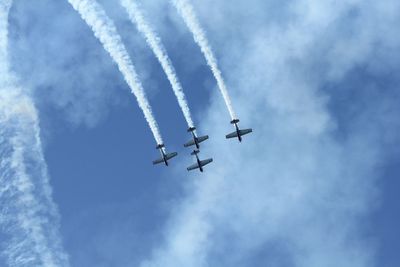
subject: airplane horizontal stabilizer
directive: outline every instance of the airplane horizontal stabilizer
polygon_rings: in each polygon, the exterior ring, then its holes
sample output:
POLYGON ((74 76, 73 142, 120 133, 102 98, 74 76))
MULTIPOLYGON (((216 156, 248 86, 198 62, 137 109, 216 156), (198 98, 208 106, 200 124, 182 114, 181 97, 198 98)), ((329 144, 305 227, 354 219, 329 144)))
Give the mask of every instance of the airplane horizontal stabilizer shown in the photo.
POLYGON ((191 152, 191 156, 192 154, 193 156, 198 154, 201 152, 198 150, 193 150, 195 151, 191 152))

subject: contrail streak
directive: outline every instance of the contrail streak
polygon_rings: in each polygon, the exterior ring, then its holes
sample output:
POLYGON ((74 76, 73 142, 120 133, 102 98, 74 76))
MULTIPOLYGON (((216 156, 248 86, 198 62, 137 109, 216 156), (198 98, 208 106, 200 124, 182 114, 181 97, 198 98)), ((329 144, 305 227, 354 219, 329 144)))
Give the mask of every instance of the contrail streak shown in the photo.
POLYGON ((199 46, 202 52, 206 59, 208 65, 209 65, 216 80, 219 88, 229 112, 232 120, 237 118, 231 101, 223 78, 218 66, 217 61, 207 40, 206 35, 199 22, 192 6, 187 0, 172 0, 173 5, 175 6, 187 26, 192 33, 195 41, 199 46))
POLYGON ((52 199, 52 195, 47 168, 44 159, 40 138, 39 121, 36 109, 31 99, 17 84, 16 80, 9 70, 7 47, 8 31, 8 13, 13 1, 7 0, 0 1, 0 228, 4 237, 1 241, 1 249, 0 256, 4 259, 8 266, 15 267, 46 266, 44 267, 69 266, 68 258, 62 248, 58 226, 60 218, 57 208, 52 199))
POLYGON ((126 10, 132 23, 136 24, 137 28, 145 37, 146 41, 153 51, 158 60, 167 76, 170 83, 177 99, 180 107, 184 115, 186 121, 189 127, 193 127, 194 126, 188 104, 182 87, 177 77, 177 75, 172 63, 160 38, 159 37, 147 22, 142 12, 137 4, 132 0, 121 0, 121 4, 126 10))
POLYGON ((117 65, 120 71, 123 75, 132 92, 135 96, 139 105, 142 110, 152 132, 157 144, 162 144, 163 141, 156 122, 152 113, 152 110, 132 62, 112 20, 107 16, 103 8, 94 0, 68 0, 75 10, 80 14, 82 18, 91 28, 95 35, 102 44, 104 48, 110 55, 117 65))

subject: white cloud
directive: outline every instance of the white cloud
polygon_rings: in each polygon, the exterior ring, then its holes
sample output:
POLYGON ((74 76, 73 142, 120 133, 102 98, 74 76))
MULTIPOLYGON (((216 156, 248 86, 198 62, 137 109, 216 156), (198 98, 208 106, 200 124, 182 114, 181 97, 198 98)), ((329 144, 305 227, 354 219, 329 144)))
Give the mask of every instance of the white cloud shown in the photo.
POLYGON ((6 238, 2 239, 0 256, 4 257, 9 267, 36 266, 68 266, 68 258, 62 249, 60 237, 58 231, 59 215, 56 206, 52 200, 52 191, 49 184, 49 179, 42 149, 37 111, 30 96, 23 92, 22 88, 18 86, 16 79, 9 70, 8 61, 8 11, 13 1, 3 1, 0 5, 0 115, 0 225, 2 233, 6 238))
POLYGON ((37 113, 30 97, 23 94, 17 86, 6 86, 2 83, 0 91, 0 134, 0 154, 1 158, 0 171, 0 182, 1 186, 0 195, 1 208, 0 213, 0 226, 8 238, 3 240, 1 256, 5 257, 9 266, 68 266, 68 258, 62 249, 61 240, 58 232, 59 216, 57 208, 52 200, 52 191, 49 183, 49 179, 41 145, 37 113))
POLYGON ((221 62, 223 71, 231 91, 233 102, 243 127, 252 126, 255 133, 244 138, 243 145, 223 139, 229 130, 227 113, 221 103, 219 94, 215 93, 207 118, 202 125, 212 137, 205 147, 205 155, 213 154, 215 161, 203 175, 196 176, 180 205, 171 208, 171 218, 166 226, 164 242, 154 250, 151 258, 143 262, 142 266, 364 266, 374 266, 373 244, 363 235, 365 228, 363 222, 377 196, 374 184, 378 176, 376 168, 380 161, 379 124, 371 125, 366 132, 363 124, 358 124, 359 117, 350 118, 358 127, 352 129, 344 139, 337 139, 338 122, 330 107, 329 92, 323 90, 325 84, 340 80, 358 65, 368 65, 372 54, 386 46, 398 45, 398 38, 388 38, 379 28, 393 29, 400 16, 389 10, 399 8, 395 1, 388 2, 392 7, 369 1, 293 1, 275 9, 268 9, 275 1, 238 1, 208 1, 196 2, 201 22, 205 24, 221 62))

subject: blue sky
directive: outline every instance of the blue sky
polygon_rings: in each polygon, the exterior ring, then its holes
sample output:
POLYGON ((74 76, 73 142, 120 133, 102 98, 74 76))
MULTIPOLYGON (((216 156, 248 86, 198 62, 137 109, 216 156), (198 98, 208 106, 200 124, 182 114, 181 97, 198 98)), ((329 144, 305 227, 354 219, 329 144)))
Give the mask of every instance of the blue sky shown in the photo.
MULTIPOLYGON (((396 267, 400 263, 398 178, 400 155, 397 149, 400 141, 399 101, 400 37, 397 28, 400 21, 400 3, 394 0, 377 1, 333 1, 295 0, 290 1, 260 0, 241 1, 205 0, 193 3, 218 60, 242 127, 253 127, 254 133, 245 137, 242 144, 223 138, 232 129, 229 116, 215 81, 190 33, 172 5, 162 0, 138 1, 165 44, 184 89, 200 134, 210 134, 210 139, 202 148, 201 157, 214 157, 214 164, 207 166, 204 174, 187 172, 185 168, 193 162, 182 144, 191 137, 185 132, 187 127, 165 75, 144 40, 117 1, 99 1, 114 21, 141 78, 168 150, 180 152, 169 168, 152 166, 151 161, 159 156, 151 133, 135 100, 118 69, 89 28, 67 1, 30 1, 14 0, 9 19, 9 51, 10 65, 24 93, 32 98, 38 110, 41 142, 53 192, 52 199, 58 207, 60 229, 57 237, 62 243, 62 248, 54 247, 69 256, 69 265, 74 267, 177 266, 337 266, 362 267, 375 266, 396 267)), ((3 249, 16 240, 8 232, 0 230, 0 242, 3 249)), ((0 266, 12 265, 8 253, 1 253, 0 266)), ((6 133, 9 126, 3 123, 0 127, 6 133)), ((1 206, 13 205, 1 199, 1 206)), ((42 192, 35 192, 40 201, 42 192)))

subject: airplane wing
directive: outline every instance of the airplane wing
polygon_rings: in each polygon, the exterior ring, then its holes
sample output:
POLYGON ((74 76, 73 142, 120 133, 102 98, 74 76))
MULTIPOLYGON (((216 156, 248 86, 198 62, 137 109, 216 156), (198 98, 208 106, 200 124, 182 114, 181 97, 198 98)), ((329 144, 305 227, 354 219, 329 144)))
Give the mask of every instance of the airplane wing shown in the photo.
POLYGON ((196 162, 195 164, 192 165, 187 168, 188 171, 194 170, 200 167, 199 166, 196 162))
POLYGON ((159 159, 158 159, 154 161, 153 160, 153 165, 159 164, 164 162, 164 160, 165 159, 161 158, 159 159))
POLYGON ((171 153, 166 154, 165 158, 166 156, 166 160, 168 160, 178 155, 176 154, 178 153, 175 152, 171 153))
MULTIPOLYGON (((239 135, 242 136, 252 132, 252 129, 242 129, 244 130, 239 130, 239 135)), ((231 138, 235 138, 238 137, 238 133, 236 131, 234 132, 233 132, 227 135, 226 136, 227 139, 231 138)))
POLYGON ((214 161, 212 160, 214 159, 210 158, 205 160, 200 161, 200 165, 197 163, 196 163, 192 165, 187 168, 188 171, 194 170, 200 168, 200 166, 203 167, 208 164, 214 161))
POLYGON ((211 158, 208 159, 200 161, 200 164, 202 167, 212 162, 214 160, 211 158))
MULTIPOLYGON (((165 158, 167 161, 173 158, 173 157, 177 156, 177 153, 175 152, 171 153, 169 153, 165 155, 165 158)), ((159 158, 161 159, 158 159, 154 161, 153 160, 153 165, 160 164, 160 163, 164 163, 164 158, 159 158)))
POLYGON ((204 136, 198 137, 198 143, 200 143, 208 139, 210 137, 208 135, 204 136))
POLYGON ((233 132, 227 135, 226 136, 227 139, 231 138, 235 138, 238 137, 236 130, 235 132, 233 132))
MULTIPOLYGON (((197 137, 198 144, 199 143, 200 143, 208 139, 210 137, 207 135, 205 136, 197 137)), ((190 141, 185 144, 184 143, 184 147, 189 147, 195 145, 195 141, 193 140, 190 141)))
POLYGON ((195 144, 194 140, 189 141, 188 143, 184 144, 184 147, 187 147, 195 145, 195 144))
POLYGON ((239 133, 242 137, 244 135, 252 132, 252 129, 242 129, 244 130, 239 130, 239 133))

